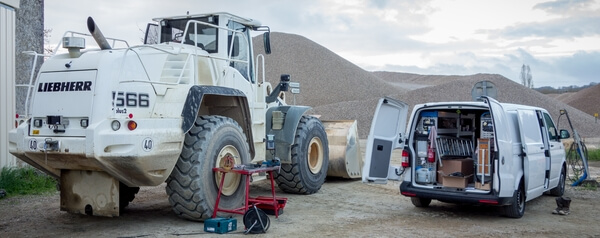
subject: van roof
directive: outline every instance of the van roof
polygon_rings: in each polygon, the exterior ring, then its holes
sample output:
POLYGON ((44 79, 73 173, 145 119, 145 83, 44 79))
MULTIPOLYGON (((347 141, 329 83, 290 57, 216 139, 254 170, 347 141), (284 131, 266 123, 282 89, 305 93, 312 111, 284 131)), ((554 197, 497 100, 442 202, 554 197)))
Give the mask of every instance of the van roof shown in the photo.
MULTIPOLYGON (((415 105, 415 109, 419 108, 428 107, 480 107, 488 108, 487 104, 482 101, 450 101, 448 102, 432 102, 421 104, 415 105)), ((532 110, 541 110, 546 111, 546 109, 538 107, 526 105, 517 104, 509 103, 500 103, 505 110, 529 109, 532 110)))

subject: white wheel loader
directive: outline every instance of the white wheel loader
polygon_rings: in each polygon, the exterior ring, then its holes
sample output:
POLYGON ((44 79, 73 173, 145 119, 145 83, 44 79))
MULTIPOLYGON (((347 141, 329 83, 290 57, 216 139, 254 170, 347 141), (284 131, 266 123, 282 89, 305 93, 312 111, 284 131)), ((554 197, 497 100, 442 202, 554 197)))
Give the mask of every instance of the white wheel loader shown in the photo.
MULTIPOLYGON (((124 41, 104 37, 92 19, 88 18, 87 24, 90 34, 66 32, 55 53, 62 47, 69 53, 57 53, 45 61, 30 88, 28 119, 9 134, 10 152, 22 160, 59 179, 61 196, 60 208, 65 211, 90 215, 115 216, 132 201, 141 186, 156 186, 166 182, 166 191, 174 211, 178 216, 192 220, 204 220, 212 215, 221 175, 211 171, 231 158, 238 164, 281 160, 281 169, 275 176, 280 189, 288 193, 312 194, 320 189, 327 175, 350 178, 361 178, 362 158, 358 148, 356 121, 323 122, 316 117, 305 114, 310 107, 286 105, 284 92, 289 88, 290 75, 282 75, 280 83, 274 87, 264 79, 264 55, 254 56, 251 31, 265 31, 263 37, 266 54, 270 53, 269 28, 253 20, 226 13, 215 13, 152 19, 159 24, 148 24, 144 45, 130 46, 124 41), (87 48, 86 43, 97 42, 98 48, 87 48)), ((220 208, 234 208, 243 205, 244 177, 229 173, 225 179, 220 208)))

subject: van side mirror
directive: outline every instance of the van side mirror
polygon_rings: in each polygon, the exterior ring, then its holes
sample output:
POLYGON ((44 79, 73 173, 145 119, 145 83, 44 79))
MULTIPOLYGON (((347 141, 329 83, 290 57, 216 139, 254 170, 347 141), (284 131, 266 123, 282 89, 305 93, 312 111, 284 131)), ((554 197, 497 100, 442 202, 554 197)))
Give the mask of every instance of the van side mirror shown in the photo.
POLYGON ((266 54, 271 54, 270 39, 270 32, 265 32, 263 35, 264 49, 266 54))
POLYGON ((568 130, 562 129, 560 131, 560 138, 562 139, 566 139, 570 138, 570 132, 569 134, 568 130))

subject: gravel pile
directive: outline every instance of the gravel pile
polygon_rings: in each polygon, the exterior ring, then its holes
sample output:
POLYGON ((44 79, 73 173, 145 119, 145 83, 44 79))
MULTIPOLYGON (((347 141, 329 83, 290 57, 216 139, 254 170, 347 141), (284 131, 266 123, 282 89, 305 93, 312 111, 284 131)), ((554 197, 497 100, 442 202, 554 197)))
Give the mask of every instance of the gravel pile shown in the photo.
POLYGON ((568 97, 560 100, 574 107, 591 115, 594 115, 594 113, 600 113, 600 84, 584 89, 578 92, 574 93, 568 97))
MULTIPOLYGON (((265 55, 265 61, 266 79, 274 86, 278 85, 281 74, 290 74, 292 82, 300 82, 300 94, 296 95, 296 105, 302 105, 315 106, 355 100, 361 100, 406 91, 408 90, 391 87, 383 80, 355 65, 318 44, 302 36, 290 34, 273 32, 271 36, 271 46, 272 54, 265 55)), ((255 53, 263 54, 262 35, 253 38, 255 53)), ((287 102, 291 104, 293 100, 291 93, 286 93, 287 102)))
MULTIPOLYGON (((279 82, 279 75, 286 73, 291 75, 293 81, 301 83, 301 93, 296 96, 296 105, 307 105, 314 108, 308 113, 321 115, 321 119, 327 120, 348 119, 358 120, 359 134, 361 138, 365 138, 368 134, 378 98, 389 96, 405 102, 412 108, 415 104, 430 102, 451 101, 471 101, 471 88, 477 82, 484 80, 492 81, 498 88, 498 100, 502 102, 522 104, 543 107, 551 113, 555 121, 559 119, 559 109, 567 108, 575 127, 582 137, 600 137, 600 127, 590 115, 555 99, 525 87, 500 75, 490 74, 480 74, 464 76, 453 76, 421 75, 391 72, 368 72, 355 65, 316 43, 298 35, 279 33, 271 33, 271 47, 273 53, 265 56, 266 76, 268 81, 275 85, 279 82)), ((262 53, 262 36, 254 38, 256 53, 262 53)), ((561 128, 567 128, 568 124, 563 116, 559 124, 561 128)), ((292 103, 292 95, 288 93, 287 98, 288 103, 292 103)))

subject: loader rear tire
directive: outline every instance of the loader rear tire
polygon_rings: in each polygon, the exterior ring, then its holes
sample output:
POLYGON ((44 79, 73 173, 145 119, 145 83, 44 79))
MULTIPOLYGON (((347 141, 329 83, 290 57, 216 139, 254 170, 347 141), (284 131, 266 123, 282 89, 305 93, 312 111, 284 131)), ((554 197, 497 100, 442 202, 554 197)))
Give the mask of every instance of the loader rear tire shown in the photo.
POLYGON ((276 173, 276 178, 279 188, 285 192, 299 194, 311 194, 315 193, 320 189, 326 178, 329 160, 328 139, 324 127, 320 120, 311 116, 302 116, 297 128, 294 143, 291 148, 291 164, 281 164, 281 170, 276 173))
MULTIPOLYGON (((250 156, 248 142, 246 136, 237 122, 230 118, 219 116, 198 116, 191 130, 186 134, 183 149, 176 166, 167 181, 166 191, 173 210, 179 217, 195 221, 202 221, 211 217, 219 190, 218 186, 222 175, 211 170, 219 166, 225 157, 232 157, 236 164, 250 163, 250 156)), ((228 172, 225 179, 223 191, 218 208, 232 209, 241 207, 244 203, 245 187, 245 176, 228 172)))

